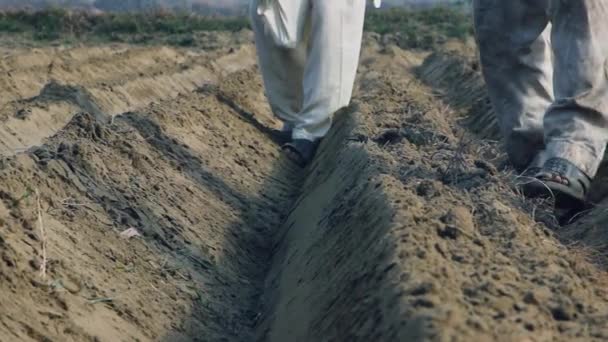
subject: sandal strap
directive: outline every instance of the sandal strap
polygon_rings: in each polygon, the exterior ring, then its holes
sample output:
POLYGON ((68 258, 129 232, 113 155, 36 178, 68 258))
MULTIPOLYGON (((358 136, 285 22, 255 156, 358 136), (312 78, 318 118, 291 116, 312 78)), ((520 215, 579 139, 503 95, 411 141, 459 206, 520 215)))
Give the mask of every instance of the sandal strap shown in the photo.
POLYGON ((528 177, 530 178, 535 177, 540 173, 542 169, 540 167, 534 166, 535 167, 530 167, 524 170, 519 177, 528 177))
POLYGON ((574 182, 578 182, 586 195, 590 187, 591 182, 591 178, 582 171, 575 165, 569 161, 563 158, 556 157, 550 159, 546 161, 537 177, 541 177, 545 174, 557 175, 562 178, 566 179, 572 186, 574 182))

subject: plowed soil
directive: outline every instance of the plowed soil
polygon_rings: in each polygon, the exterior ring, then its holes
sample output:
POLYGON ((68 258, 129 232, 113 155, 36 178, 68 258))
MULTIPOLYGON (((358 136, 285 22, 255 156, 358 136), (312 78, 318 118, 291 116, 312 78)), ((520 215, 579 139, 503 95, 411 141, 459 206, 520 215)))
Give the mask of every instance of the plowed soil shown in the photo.
POLYGON ((564 226, 557 226, 547 203, 529 202, 511 188, 512 176, 503 159, 474 59, 453 52, 429 56, 382 43, 382 37, 367 34, 353 104, 336 115, 334 126, 311 166, 302 170, 284 158, 270 130, 278 126, 265 100, 249 32, 232 35, 220 33, 206 40, 225 43, 187 49, 118 45, 7 50, 0 67, 4 76, 0 82, 0 341, 577 341, 608 340, 608 283, 603 264, 608 237, 602 230, 606 220, 600 191, 596 196, 598 205, 564 226))

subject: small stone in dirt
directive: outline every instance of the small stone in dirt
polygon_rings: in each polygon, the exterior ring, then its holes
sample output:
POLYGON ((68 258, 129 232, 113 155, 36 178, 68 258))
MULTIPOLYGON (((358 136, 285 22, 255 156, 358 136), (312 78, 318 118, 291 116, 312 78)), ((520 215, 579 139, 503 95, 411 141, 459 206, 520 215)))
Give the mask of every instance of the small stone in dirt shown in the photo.
POLYGON ((22 108, 15 113, 15 118, 22 120, 25 120, 31 114, 31 110, 29 109, 24 109, 22 108))
POLYGON ((571 312, 564 307, 563 306, 559 306, 551 309, 551 311, 553 318, 557 321, 569 321, 573 319, 573 316, 571 312))
POLYGON ((395 144, 400 142, 403 138, 403 137, 399 129, 390 129, 383 131, 380 135, 374 138, 373 141, 382 146, 390 144, 395 144))
POLYGON ((524 296, 523 299, 524 303, 532 305, 539 305, 542 303, 547 301, 551 296, 551 292, 548 288, 544 287, 527 292, 524 296))
POLYGON ((77 144, 73 144, 75 145, 72 145, 72 154, 76 156, 81 154, 81 145, 77 144))
POLYGON ((47 288, 48 286, 37 280, 33 279, 31 279, 30 282, 31 285, 36 288, 47 288))
POLYGON ((62 279, 61 283, 64 289, 73 294, 79 293, 81 289, 81 285, 78 282, 70 280, 71 279, 62 279))
POLYGON ((429 282, 425 282, 418 285, 414 287, 408 291, 410 295, 415 296, 421 296, 433 292, 435 287, 434 284, 429 282))
POLYGON ((438 236, 445 239, 450 239, 455 240, 459 237, 461 233, 459 229, 455 227, 451 226, 445 226, 447 227, 437 229, 438 236))
POLYGON ((66 151, 70 149, 70 144, 69 144, 65 142, 61 142, 57 148, 57 152, 60 153, 66 151))
POLYGON ((513 306, 513 307, 516 311, 521 312, 525 310, 526 306, 524 303, 515 303, 513 306))
POLYGON ((440 187, 436 182, 428 180, 427 180, 420 182, 416 188, 417 195, 423 197, 427 198, 431 198, 437 196, 440 192, 440 187))
POLYGON ((7 266, 10 267, 15 267, 16 265, 15 260, 5 252, 3 252, 2 255, 2 259, 7 266))
POLYGON ((465 257, 461 255, 455 254, 453 254, 451 259, 456 262, 460 263, 464 263, 465 261, 465 257))
POLYGON ((40 261, 36 258, 32 259, 28 262, 28 263, 32 269, 37 270, 39 270, 41 266, 41 265, 40 261))
POLYGON ((33 155, 37 158, 38 162, 43 163, 53 158, 54 157, 54 153, 45 148, 35 148, 32 152, 33 155))
POLYGON ((412 302, 412 306, 416 308, 420 307, 427 308, 431 308, 435 307, 435 303, 431 300, 427 298, 418 298, 412 302))
POLYGON ((421 259, 425 259, 426 257, 426 251, 425 251, 421 249, 420 249, 416 252, 416 256, 421 259))
POLYGON ((24 234, 33 241, 39 241, 38 237, 37 236, 37 235, 32 232, 27 232, 24 234))
POLYGON ((484 322, 481 320, 475 317, 467 319, 467 325, 471 327, 480 331, 484 331, 488 329, 487 328, 484 322))
POLYGON ((495 166, 488 162, 483 160, 477 160, 473 163, 476 167, 485 171, 489 174, 492 175, 496 175, 498 172, 497 168, 495 166))
POLYGON ((537 305, 539 304, 533 292, 529 292, 525 294, 523 299, 526 304, 532 304, 537 305))
POLYGON ((441 218, 442 222, 459 228, 468 233, 473 233, 475 226, 472 216, 468 208, 462 206, 458 206, 449 210, 447 214, 441 218))
POLYGON ((506 314, 505 313, 501 311, 502 312, 497 312, 492 318, 495 320, 502 320, 506 318, 506 314))

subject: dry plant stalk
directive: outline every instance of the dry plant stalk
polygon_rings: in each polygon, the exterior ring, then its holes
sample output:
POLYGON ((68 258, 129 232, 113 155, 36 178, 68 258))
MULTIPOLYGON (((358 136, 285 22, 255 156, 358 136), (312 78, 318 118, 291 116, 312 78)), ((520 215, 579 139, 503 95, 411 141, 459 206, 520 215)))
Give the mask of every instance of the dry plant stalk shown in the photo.
POLYGON ((41 203, 40 198, 40 194, 38 189, 35 190, 37 207, 38 221, 41 237, 41 243, 42 247, 41 254, 42 261, 40 267, 40 273, 42 278, 44 279, 46 278, 47 258, 46 248, 47 246, 46 239, 46 235, 43 218, 41 203))

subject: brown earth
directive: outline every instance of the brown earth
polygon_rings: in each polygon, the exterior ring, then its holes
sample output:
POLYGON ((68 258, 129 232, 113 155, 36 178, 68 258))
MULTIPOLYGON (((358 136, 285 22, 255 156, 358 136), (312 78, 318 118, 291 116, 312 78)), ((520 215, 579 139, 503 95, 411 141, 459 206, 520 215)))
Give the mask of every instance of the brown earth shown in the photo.
POLYGON ((608 296, 605 272, 597 267, 606 238, 602 231, 602 205, 565 228, 537 222, 548 214, 545 204, 528 202, 509 187, 510 173, 499 167, 503 159, 499 147, 462 118, 489 115, 483 104, 483 87, 474 68, 460 77, 440 65, 468 66, 457 56, 413 53, 382 44, 377 36, 367 35, 354 104, 336 115, 335 125, 310 168, 301 171, 282 156, 270 130, 277 126, 266 104, 251 44, 240 44, 239 38, 214 37, 236 42, 234 47, 181 49, 117 45, 13 51, 0 64, 5 77, 0 83, 0 150, 3 156, 0 166, 0 341, 427 341, 599 341, 608 339, 608 296), (465 84, 473 96, 453 95, 465 84), (564 242, 591 245, 585 249, 566 247, 564 242))

